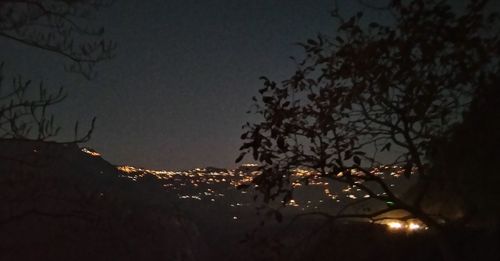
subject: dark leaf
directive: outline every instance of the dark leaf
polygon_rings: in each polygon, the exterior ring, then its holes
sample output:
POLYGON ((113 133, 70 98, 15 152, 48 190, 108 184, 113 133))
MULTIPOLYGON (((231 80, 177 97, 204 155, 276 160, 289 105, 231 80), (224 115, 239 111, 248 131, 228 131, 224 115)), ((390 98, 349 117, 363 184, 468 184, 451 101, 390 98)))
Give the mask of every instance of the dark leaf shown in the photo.
POLYGON ((386 151, 390 151, 390 149, 392 144, 390 142, 386 144, 382 147, 381 151, 388 150, 386 151))
POLYGON ((317 45, 319 44, 315 41, 311 39, 308 39, 307 42, 308 44, 313 45, 317 45))
POLYGON ((263 102, 267 104, 272 103, 273 99, 273 97, 269 96, 266 96, 262 97, 263 102))
POLYGON ((277 145, 280 150, 285 151, 286 151, 286 147, 284 138, 281 136, 279 137, 278 137, 277 141, 277 145))
POLYGON ((351 150, 346 150, 344 153, 344 160, 350 160, 348 159, 352 158, 353 155, 351 150))
POLYGON ((253 159, 256 160, 258 159, 258 156, 259 154, 256 148, 254 148, 252 152, 253 159))
POLYGON ((354 163, 357 165, 361 165, 361 160, 358 156, 354 156, 353 159, 354 163))
POLYGON ((237 163, 241 162, 241 161, 244 157, 246 154, 246 152, 242 152, 237 158, 235 161, 235 163, 237 163))

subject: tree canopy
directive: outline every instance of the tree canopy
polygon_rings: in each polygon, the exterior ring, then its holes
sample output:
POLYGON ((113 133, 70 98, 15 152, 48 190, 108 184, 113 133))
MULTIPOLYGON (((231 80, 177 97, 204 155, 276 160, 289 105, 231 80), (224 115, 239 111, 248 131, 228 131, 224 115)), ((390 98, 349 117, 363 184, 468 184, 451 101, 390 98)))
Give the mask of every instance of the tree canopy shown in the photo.
MULTIPOLYGON (((65 61, 65 69, 69 72, 74 72, 88 79, 95 76, 94 69, 97 63, 113 58, 116 48, 116 43, 103 39, 104 29, 93 25, 90 20, 99 10, 110 5, 113 1, 95 0, 77 0, 73 1, 57 0, 44 1, 38 0, 31 1, 25 0, 7 0, 0 2, 0 40, 12 41, 45 52, 54 53, 65 61)), ((2 71, 5 65, 0 61, 0 116, 0 138, 27 138, 39 140, 45 140, 55 137, 59 132, 60 128, 54 122, 54 117, 48 112, 48 108, 64 100, 65 96, 62 88, 55 92, 51 92, 42 82, 36 84, 26 76, 16 75, 10 80, 6 81, 2 71)), ((80 138, 77 132, 78 123, 75 127, 75 141, 86 141, 90 136, 94 123, 92 121, 92 126, 87 134, 80 138)))
MULTIPOLYGON (((370 217, 395 209, 404 209, 431 226, 440 226, 438 221, 447 217, 431 215, 422 204, 434 181, 435 165, 429 155, 439 140, 450 140, 457 126, 463 123, 464 116, 475 102, 497 85, 500 65, 498 15, 487 10, 488 1, 470 0, 464 10, 459 10, 448 1, 426 0, 401 1, 391 0, 386 8, 394 20, 385 24, 364 20, 362 12, 344 20, 335 9, 333 13, 339 24, 335 35, 320 35, 303 43, 305 58, 297 62, 298 68, 290 78, 278 83, 263 76, 264 86, 254 98, 254 113, 261 116, 259 121, 246 124, 239 161, 249 152, 261 165, 261 173, 253 181, 267 202, 279 198, 285 203, 293 197, 293 188, 290 181, 296 168, 308 168, 318 177, 358 187, 374 199, 392 203, 383 210, 366 214, 370 217), (405 177, 416 176, 419 186, 407 200, 395 193, 372 169, 382 165, 397 165, 403 167, 405 177)), ((302 180, 306 185, 311 176, 305 176, 302 180)))
POLYGON ((68 71, 77 72, 88 78, 92 77, 94 73, 93 68, 98 62, 112 58, 117 44, 102 38, 105 28, 92 26, 90 20, 97 11, 110 5, 113 1, 99 0, 76 0, 72 1, 60 0, 7 0, 0 3, 0 37, 7 39, 48 52, 53 52, 69 61, 66 67, 68 71))

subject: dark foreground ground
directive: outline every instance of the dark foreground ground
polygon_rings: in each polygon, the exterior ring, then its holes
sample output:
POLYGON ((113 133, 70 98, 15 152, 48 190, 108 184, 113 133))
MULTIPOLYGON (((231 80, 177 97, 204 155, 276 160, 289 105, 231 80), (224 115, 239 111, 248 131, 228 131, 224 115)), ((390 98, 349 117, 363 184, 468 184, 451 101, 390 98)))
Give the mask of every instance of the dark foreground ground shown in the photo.
POLYGON ((90 157, 73 144, 57 144, 3 140, 0 144, 0 260, 229 260, 344 260, 348 261, 373 260, 443 260, 443 255, 454 260, 500 260, 500 234, 498 229, 452 230, 445 241, 430 230, 412 234, 390 232, 385 227, 362 223, 341 224, 325 223, 323 219, 309 217, 290 223, 292 215, 285 213, 283 222, 278 223, 264 211, 258 217, 254 208, 229 208, 223 202, 210 205, 205 202, 196 200, 180 200, 177 196, 168 193, 152 179, 147 177, 134 181, 122 177, 115 167, 98 157, 90 157))

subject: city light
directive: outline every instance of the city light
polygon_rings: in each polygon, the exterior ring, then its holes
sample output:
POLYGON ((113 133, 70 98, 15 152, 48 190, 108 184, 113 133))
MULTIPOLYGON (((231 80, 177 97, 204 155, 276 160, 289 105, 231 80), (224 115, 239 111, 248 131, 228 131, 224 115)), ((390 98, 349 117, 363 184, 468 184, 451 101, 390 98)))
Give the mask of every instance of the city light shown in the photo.
POLYGON ((399 230, 404 228, 404 226, 401 222, 397 221, 390 221, 392 222, 388 222, 387 225, 390 229, 395 230, 399 230))
POLYGON ((410 221, 392 219, 390 220, 386 220, 379 222, 375 222, 377 223, 385 225, 388 229, 388 230, 396 232, 398 231, 412 233, 410 232, 415 232, 429 229, 418 219, 413 219, 410 221))
MULTIPOLYGON (((239 190, 238 188, 243 185, 250 188, 259 186, 251 182, 260 174, 259 165, 255 164, 245 164, 236 169, 230 170, 210 168, 198 168, 182 171, 153 170, 129 166, 119 166, 115 167, 120 171, 122 177, 130 179, 137 182, 149 175, 157 179, 165 190, 175 192, 178 199, 187 200, 192 200, 215 203, 224 198, 229 189, 230 193, 249 194, 245 195, 248 199, 252 194, 250 190, 239 190)), ((310 187, 319 187, 324 196, 313 200, 300 200, 296 198, 288 200, 287 206, 294 207, 301 211, 317 210, 328 204, 340 204, 354 200, 371 198, 368 194, 358 186, 362 181, 334 189, 328 181, 311 169, 297 168, 291 172, 290 181, 291 187, 300 190, 304 184, 310 187)), ((390 231, 400 231, 413 232, 428 229, 421 221, 414 219, 410 221, 392 219, 390 220, 378 221, 374 223, 384 224, 390 231)), ((397 179, 404 173, 403 168, 396 166, 380 166, 371 170, 372 175, 387 178, 397 179)), ((233 208, 249 206, 248 202, 234 200, 226 196, 227 207, 233 208)), ((82 147, 81 151, 93 157, 100 157, 99 152, 82 147)), ((361 176, 366 174, 351 169, 350 176, 361 176)), ((335 175, 338 179, 346 174, 341 172, 335 175)), ((386 205, 391 205, 394 203, 387 200, 386 205)), ((238 220, 238 216, 231 216, 233 220, 238 220)), ((385 195, 383 193, 377 193, 377 195, 385 195)))
POLYGON ((407 230, 418 230, 422 229, 422 226, 416 223, 409 223, 407 228, 409 229, 407 230))
POLYGON ((88 148, 82 148, 81 151, 94 157, 100 157, 101 155, 101 154, 95 151, 87 149, 88 148))

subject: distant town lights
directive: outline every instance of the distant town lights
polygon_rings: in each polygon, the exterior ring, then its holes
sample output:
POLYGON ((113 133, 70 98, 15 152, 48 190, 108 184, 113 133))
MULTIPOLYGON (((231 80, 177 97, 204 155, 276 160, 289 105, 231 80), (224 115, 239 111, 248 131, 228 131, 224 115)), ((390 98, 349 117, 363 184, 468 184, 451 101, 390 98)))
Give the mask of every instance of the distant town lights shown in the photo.
POLYGON ((390 221, 392 222, 388 222, 387 225, 389 229, 398 230, 403 229, 404 227, 404 226, 401 222, 397 221, 390 221))
POLYGON ((82 148, 81 151, 91 156, 96 157, 100 157, 101 155, 101 154, 95 151, 87 149, 88 148, 82 148))
MULTIPOLYGON (((234 202, 219 191, 222 185, 229 187, 227 193, 252 194, 252 190, 236 189, 239 185, 246 185, 250 188, 255 188, 259 186, 253 183, 254 178, 259 175, 260 171, 256 170, 257 164, 244 164, 239 168, 231 170, 206 168, 199 168, 183 171, 152 170, 127 166, 117 166, 121 176, 135 181, 139 181, 150 174, 162 182, 165 189, 176 191, 178 199, 214 202, 224 202, 229 199, 228 207, 235 208, 247 206, 247 202, 234 202)), ((353 184, 337 188, 328 183, 326 179, 318 175, 313 169, 297 168, 290 173, 291 185, 295 188, 306 185, 319 187, 326 197, 312 201, 301 202, 295 198, 286 202, 286 206, 297 207, 303 211, 324 208, 331 202, 339 203, 348 200, 356 200, 362 198, 370 198, 371 196, 361 189, 363 182, 359 180, 353 184)), ((373 222, 386 226, 389 231, 412 233, 428 229, 419 219, 403 220, 390 218, 373 222)), ((369 170, 374 175, 383 175, 387 178, 395 179, 402 175, 403 168, 396 166, 385 166, 369 170)), ((101 155, 88 149, 82 149, 82 151, 92 156, 101 155)), ((384 203, 389 206, 394 206, 395 202, 389 200, 384 203)), ((356 176, 359 172, 350 172, 352 176, 356 176)), ((349 172, 340 173, 336 177, 345 175, 349 172)), ((235 220, 239 220, 237 216, 230 215, 235 220)), ((387 193, 377 193, 378 197, 387 193)))

